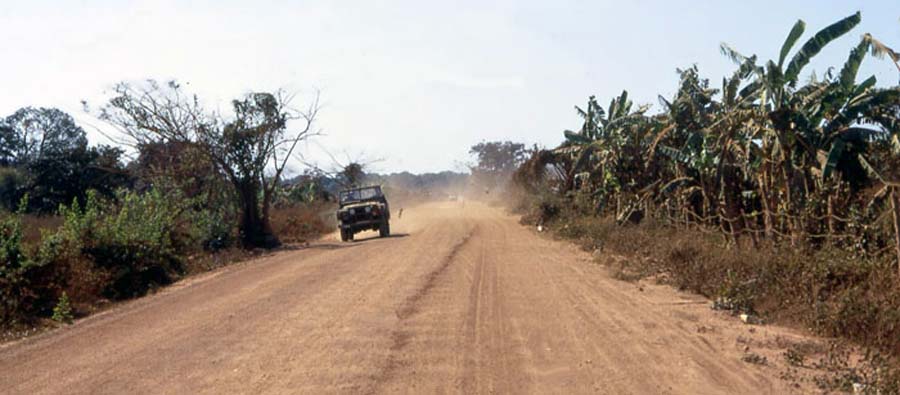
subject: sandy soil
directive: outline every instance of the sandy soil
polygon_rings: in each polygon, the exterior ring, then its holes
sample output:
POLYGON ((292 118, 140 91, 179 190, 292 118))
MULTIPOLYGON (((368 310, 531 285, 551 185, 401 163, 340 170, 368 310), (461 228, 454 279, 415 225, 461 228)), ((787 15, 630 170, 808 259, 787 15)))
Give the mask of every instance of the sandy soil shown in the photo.
POLYGON ((379 240, 374 232, 357 235, 358 242, 339 243, 335 234, 307 247, 290 248, 267 257, 183 281, 159 293, 82 320, 74 325, 0 347, 0 393, 473 393, 748 394, 811 392, 778 378, 785 369, 780 347, 805 338, 784 328, 745 325, 723 313, 711 311, 706 300, 649 283, 630 283, 612 279, 604 268, 570 244, 552 240, 518 224, 514 217, 476 203, 444 202, 409 208, 391 224, 395 236, 379 240), (747 363, 741 359, 752 351, 768 358, 768 364, 747 363))

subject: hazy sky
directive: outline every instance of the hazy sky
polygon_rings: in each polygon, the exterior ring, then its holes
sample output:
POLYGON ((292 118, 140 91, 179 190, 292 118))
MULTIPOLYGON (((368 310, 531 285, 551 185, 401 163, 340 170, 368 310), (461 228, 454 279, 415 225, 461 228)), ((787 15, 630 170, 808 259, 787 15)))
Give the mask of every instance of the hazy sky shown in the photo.
MULTIPOLYGON (((745 54, 758 54, 763 59, 775 58, 784 38, 798 17, 807 21, 807 36, 856 10, 862 10, 862 24, 823 52, 812 65, 821 73, 829 66, 840 67, 861 35, 868 31, 895 48, 900 47, 900 5, 895 1, 540 1, 180 1, 0 1, 0 115, 6 116, 24 105, 58 107, 74 115, 86 128, 93 143, 108 142, 86 125, 99 123, 81 110, 80 100, 100 105, 115 82, 150 78, 182 81, 210 107, 227 109, 229 100, 249 91, 284 88, 302 95, 321 89, 324 105, 317 125, 327 134, 304 148, 305 156, 328 166, 319 144, 340 157, 384 158, 373 167, 381 172, 408 170, 417 172, 459 169, 459 162, 468 160, 467 148, 478 141, 504 139, 553 146, 561 142, 563 129, 580 126, 572 107, 595 93, 603 105, 625 88, 638 103, 656 104, 656 94, 673 95, 677 81, 674 68, 695 64, 716 85, 735 68, 717 49, 725 41, 745 54)), ((881 83, 897 83, 899 73, 888 61, 868 58, 861 73, 877 75, 881 83)))

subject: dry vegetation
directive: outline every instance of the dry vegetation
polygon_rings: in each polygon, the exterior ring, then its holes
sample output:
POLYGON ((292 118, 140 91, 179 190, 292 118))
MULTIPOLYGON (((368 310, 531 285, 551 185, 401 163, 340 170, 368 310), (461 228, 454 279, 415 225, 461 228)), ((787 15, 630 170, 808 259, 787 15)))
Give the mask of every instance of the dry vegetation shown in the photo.
POLYGON ((333 231, 336 227, 336 221, 334 217, 335 208, 334 204, 323 202, 310 205, 293 205, 285 207, 275 207, 272 212, 272 224, 273 230, 283 242, 292 243, 303 243, 317 239, 323 234, 333 231))
POLYGON ((564 131, 565 142, 554 150, 536 150, 512 177, 525 196, 520 207, 524 223, 542 226, 591 250, 625 258, 606 260, 619 278, 631 281, 649 277, 713 299, 715 307, 797 327, 851 344, 826 353, 835 374, 820 381, 823 388, 849 390, 852 383, 865 383, 886 393, 900 392, 897 369, 900 350, 900 193, 896 170, 900 151, 900 86, 877 87, 873 76, 857 82, 858 67, 869 53, 898 62, 898 54, 866 33, 837 72, 800 82, 800 72, 828 43, 852 30, 862 19, 857 13, 821 30, 789 57, 806 26, 801 20, 794 26, 777 59, 758 66, 756 56, 745 56, 724 44, 721 50, 739 65, 734 74, 723 78, 721 89, 712 88, 695 66, 681 71, 677 94, 671 99, 660 98, 663 112, 648 115, 649 106, 634 107, 625 91, 604 109, 592 96, 585 108, 575 108, 584 121, 580 131, 564 131))
MULTIPOLYGON (((837 341, 834 352, 840 352, 842 370, 834 368, 834 375, 853 377, 857 372, 870 371, 868 380, 887 389, 898 388, 897 358, 900 354, 900 284, 892 259, 866 258, 837 248, 808 246, 794 247, 778 244, 739 249, 727 248, 723 236, 675 226, 651 219, 636 224, 620 225, 610 216, 591 216, 567 210, 559 200, 555 204, 542 200, 529 204, 521 222, 531 225, 541 224, 547 230, 560 237, 572 240, 588 251, 594 252, 600 262, 610 267, 614 276, 624 281, 650 279, 711 298, 714 307, 737 314, 748 313, 765 323, 776 323, 799 328, 837 341), (852 349, 863 355, 850 356, 847 351, 852 349), (874 375, 876 365, 880 375, 874 375)), ((837 364, 836 356, 830 356, 832 364, 837 364)))
POLYGON ((136 86, 120 84, 98 115, 121 132, 122 142, 135 150, 137 158, 127 158, 121 148, 105 146, 88 147, 85 131, 69 115, 57 109, 25 107, 0 121, 0 328, 5 329, 4 338, 20 336, 56 321, 64 324, 115 301, 142 296, 191 274, 206 271, 287 242, 305 242, 333 228, 325 212, 330 206, 330 195, 313 180, 288 185, 281 176, 296 144, 316 133, 311 127, 317 110, 315 100, 305 112, 288 109, 289 97, 279 93, 252 93, 233 101, 234 113, 231 117, 206 109, 175 82, 160 84, 151 80, 136 86))

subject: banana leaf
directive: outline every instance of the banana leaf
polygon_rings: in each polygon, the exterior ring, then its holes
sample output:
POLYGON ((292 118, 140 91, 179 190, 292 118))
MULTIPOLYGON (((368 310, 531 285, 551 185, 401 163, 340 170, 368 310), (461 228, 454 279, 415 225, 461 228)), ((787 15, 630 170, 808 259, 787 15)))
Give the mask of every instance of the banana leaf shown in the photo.
POLYGON ((792 28, 788 36, 782 46, 779 57, 778 66, 779 69, 782 68, 785 59, 793 46, 803 33, 805 29, 805 22, 799 19, 792 28))
POLYGON ((847 33, 860 23, 862 15, 858 12, 823 29, 807 41, 794 56, 788 65, 784 75, 787 82, 792 84, 796 82, 800 72, 810 61, 816 55, 829 43, 847 33))
POLYGON ((857 74, 860 66, 869 48, 869 43, 867 40, 863 39, 851 52, 845 64, 840 73, 840 84, 846 93, 853 89, 857 74))
POLYGON ((574 132, 569 130, 565 130, 564 135, 567 141, 567 142, 577 144, 589 144, 592 140, 579 133, 574 132))
POLYGON ((844 151, 846 145, 843 139, 838 138, 833 142, 830 150, 827 157, 825 165, 823 166, 822 175, 823 180, 828 180, 833 172, 844 151))

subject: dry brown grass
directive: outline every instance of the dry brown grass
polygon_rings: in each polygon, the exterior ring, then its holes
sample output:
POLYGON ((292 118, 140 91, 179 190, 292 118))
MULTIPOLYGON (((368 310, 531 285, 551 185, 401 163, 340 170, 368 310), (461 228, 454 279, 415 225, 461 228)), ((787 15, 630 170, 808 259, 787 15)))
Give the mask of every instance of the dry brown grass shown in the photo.
POLYGON ((721 235, 670 226, 647 220, 638 225, 618 226, 612 218, 600 218, 582 214, 551 202, 535 202, 523 218, 524 223, 534 224, 540 221, 556 235, 577 242, 584 250, 605 252, 596 255, 611 267, 615 277, 630 281, 650 277, 684 290, 707 296, 723 308, 757 315, 767 322, 773 322, 798 328, 831 338, 844 339, 867 355, 863 365, 888 367, 878 370, 880 385, 889 390, 900 388, 898 372, 900 353, 900 280, 892 257, 866 257, 853 252, 823 245, 814 246, 760 245, 754 247, 726 248, 721 235))
POLYGON ((22 216, 23 236, 23 242, 27 245, 36 245, 40 244, 42 232, 53 232, 63 224, 63 218, 59 216, 26 214, 26 215, 22 216))
POLYGON ((273 208, 270 214, 270 219, 273 230, 283 243, 300 243, 313 240, 324 234, 336 229, 336 221, 334 217, 335 209, 331 204, 316 204, 312 205, 302 205, 273 208))

